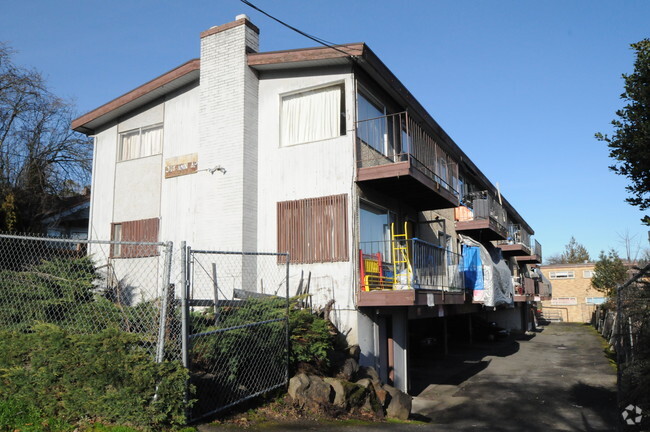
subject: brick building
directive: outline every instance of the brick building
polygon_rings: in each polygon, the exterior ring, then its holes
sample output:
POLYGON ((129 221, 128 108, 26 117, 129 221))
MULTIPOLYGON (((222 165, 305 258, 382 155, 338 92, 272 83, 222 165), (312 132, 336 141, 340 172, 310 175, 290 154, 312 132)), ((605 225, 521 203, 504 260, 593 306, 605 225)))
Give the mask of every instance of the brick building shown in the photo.
POLYGON ((603 292, 597 290, 590 285, 594 270, 594 263, 584 263, 582 264, 561 264, 540 266, 541 273, 552 282, 553 290, 553 299, 541 302, 546 316, 559 316, 563 321, 574 322, 589 322, 596 305, 603 303, 606 299, 603 292))

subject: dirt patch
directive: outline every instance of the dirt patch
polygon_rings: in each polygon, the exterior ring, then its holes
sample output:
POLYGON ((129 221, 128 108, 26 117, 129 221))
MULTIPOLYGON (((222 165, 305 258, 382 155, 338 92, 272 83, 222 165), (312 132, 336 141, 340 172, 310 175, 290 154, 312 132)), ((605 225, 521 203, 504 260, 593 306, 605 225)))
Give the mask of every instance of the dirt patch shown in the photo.
MULTIPOLYGON (((341 424, 358 425, 388 423, 384 421, 379 421, 369 412, 359 412, 349 413, 341 410, 323 411, 314 411, 297 407, 287 394, 277 394, 274 398, 254 402, 245 407, 216 418, 209 423, 203 424, 196 427, 202 432, 207 432, 226 429, 252 429, 305 430, 316 425, 341 424)), ((417 424, 418 422, 404 422, 417 424)))

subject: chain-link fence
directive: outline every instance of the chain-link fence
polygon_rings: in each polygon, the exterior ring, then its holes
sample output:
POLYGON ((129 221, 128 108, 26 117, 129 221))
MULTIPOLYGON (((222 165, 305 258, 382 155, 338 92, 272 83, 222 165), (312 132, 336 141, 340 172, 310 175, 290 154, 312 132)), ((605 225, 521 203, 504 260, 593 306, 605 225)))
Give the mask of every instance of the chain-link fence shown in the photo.
POLYGON ((615 337, 615 349, 617 354, 619 406, 624 414, 627 407, 631 405, 635 407, 633 412, 627 415, 623 422, 625 426, 640 427, 644 429, 650 422, 650 356, 650 281, 648 277, 650 270, 650 264, 639 271, 629 280, 617 289, 616 310, 617 311, 614 325, 615 337), (646 415, 637 415, 637 408, 646 415))
POLYGON ((29 333, 37 323, 53 324, 72 334, 95 334, 107 329, 116 329, 130 334, 155 362, 180 361, 191 371, 186 399, 195 401, 187 419, 196 420, 288 383, 288 260, 276 254, 194 251, 184 245, 175 251, 172 243, 111 242, 0 234, 0 331, 29 333))
POLYGON ((188 357, 186 361, 191 373, 190 382, 196 390, 196 403, 192 408, 190 419, 196 420, 286 384, 288 379, 288 340, 289 336, 288 319, 288 261, 285 255, 257 253, 240 253, 194 250, 188 248, 186 254, 188 265, 186 274, 189 290, 186 301, 189 326, 187 335, 188 357))
POLYGON ((171 244, 158 243, 104 242, 7 235, 0 235, 0 328, 7 330, 28 331, 35 322, 54 324, 72 333, 91 334, 111 327, 138 335, 141 344, 159 361, 166 359, 181 359, 178 347, 180 325, 173 322, 170 299, 174 294, 169 291, 172 253, 171 244), (127 248, 131 258, 119 258, 120 248, 127 248))
POLYGON ((617 288, 615 298, 595 311, 593 319, 594 325, 608 341, 616 356, 617 374, 618 405, 621 413, 619 430, 645 430, 650 422, 650 264, 634 272, 634 276, 617 288))

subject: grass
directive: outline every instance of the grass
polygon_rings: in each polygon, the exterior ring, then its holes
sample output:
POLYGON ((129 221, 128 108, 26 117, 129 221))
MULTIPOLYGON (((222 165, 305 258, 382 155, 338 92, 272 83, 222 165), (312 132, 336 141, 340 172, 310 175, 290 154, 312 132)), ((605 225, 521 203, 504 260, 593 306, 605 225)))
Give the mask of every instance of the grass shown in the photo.
MULTIPOLYGON (((111 425, 98 422, 91 422, 80 424, 72 424, 60 419, 45 417, 36 407, 20 404, 10 399, 5 401, 0 400, 0 432, 108 432, 144 432, 145 430, 122 425, 111 425)), ((197 430, 192 427, 177 429, 169 429, 169 432, 196 432, 197 430)))

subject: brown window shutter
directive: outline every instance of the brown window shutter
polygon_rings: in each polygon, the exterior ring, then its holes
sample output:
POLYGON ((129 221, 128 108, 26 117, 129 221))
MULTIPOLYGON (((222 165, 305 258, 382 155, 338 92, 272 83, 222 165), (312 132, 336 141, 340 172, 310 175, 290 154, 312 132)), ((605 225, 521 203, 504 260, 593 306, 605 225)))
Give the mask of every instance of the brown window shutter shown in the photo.
MULTIPOLYGON (((348 245, 347 194, 338 195, 283 202, 277 202, 277 242, 278 252, 289 252, 291 263, 307 263, 348 261, 348 245)), ((284 262, 284 258, 280 258, 279 262, 284 262)))

